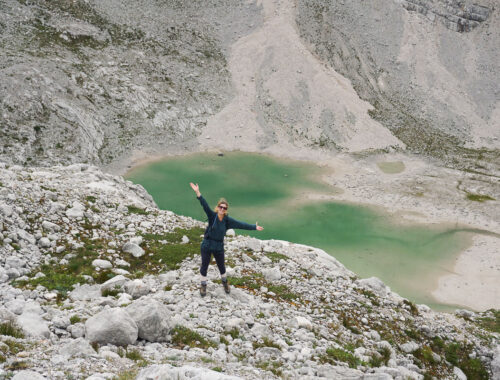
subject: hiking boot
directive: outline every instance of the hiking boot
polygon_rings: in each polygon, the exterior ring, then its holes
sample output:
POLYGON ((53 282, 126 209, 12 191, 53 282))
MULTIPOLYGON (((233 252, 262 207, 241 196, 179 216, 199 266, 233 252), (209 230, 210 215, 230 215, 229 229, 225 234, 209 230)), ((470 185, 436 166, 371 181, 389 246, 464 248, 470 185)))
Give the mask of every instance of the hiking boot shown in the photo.
POLYGON ((203 282, 200 287, 200 295, 203 297, 205 297, 207 293, 207 284, 203 284, 203 282))
POLYGON ((227 279, 226 281, 222 281, 222 282, 224 289, 225 293, 228 294, 230 293, 230 289, 227 279))

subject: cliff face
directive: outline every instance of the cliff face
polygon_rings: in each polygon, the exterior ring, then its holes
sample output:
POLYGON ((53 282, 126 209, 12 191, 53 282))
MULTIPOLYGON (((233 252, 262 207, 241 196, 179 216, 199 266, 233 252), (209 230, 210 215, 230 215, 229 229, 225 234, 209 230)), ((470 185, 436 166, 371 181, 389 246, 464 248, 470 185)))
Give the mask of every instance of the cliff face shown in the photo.
POLYGON ((0 156, 4 161, 22 164, 39 164, 78 162, 108 163, 135 148, 145 149, 173 145, 188 141, 197 135, 206 122, 206 118, 218 110, 230 93, 230 79, 226 69, 225 46, 246 31, 239 23, 240 18, 258 21, 258 12, 254 6, 230 5, 222 1, 203 3, 204 12, 199 12, 198 4, 172 1, 143 3, 116 1, 29 1, 1 0, 0 5, 0 142, 0 156), (221 24, 229 27, 220 29, 221 24))
POLYGON ((267 241, 231 234, 226 238, 225 247, 231 294, 225 294, 214 265, 209 272, 208 296, 201 299, 198 288, 199 249, 204 223, 158 209, 143 188, 86 164, 42 169, 0 164, 0 348, 0 376, 35 379, 103 379, 112 377, 145 379, 174 377, 224 379, 331 379, 452 378, 496 378, 500 373, 500 350, 494 325, 498 323, 498 312, 474 313, 460 309, 455 315, 434 312, 424 305, 416 305, 394 293, 377 278, 360 279, 321 249, 279 241, 267 241))
POLYGON ((498 154, 500 131, 498 127, 499 101, 498 75, 500 58, 497 47, 500 36, 498 12, 493 1, 474 3, 463 1, 302 1, 297 1, 297 25, 301 35, 318 55, 336 70, 351 80, 360 97, 369 101, 376 108, 370 114, 394 133, 411 151, 423 153, 439 158, 452 165, 478 169, 475 165, 498 169, 498 154))

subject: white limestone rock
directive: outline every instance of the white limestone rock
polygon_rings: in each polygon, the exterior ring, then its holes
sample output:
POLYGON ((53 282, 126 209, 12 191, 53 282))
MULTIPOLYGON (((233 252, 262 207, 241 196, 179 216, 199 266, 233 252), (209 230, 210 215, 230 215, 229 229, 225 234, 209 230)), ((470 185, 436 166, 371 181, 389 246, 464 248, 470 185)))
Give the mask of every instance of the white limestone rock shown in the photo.
POLYGON ((86 339, 90 342, 95 342, 103 344, 111 344, 121 346, 125 346, 129 344, 134 344, 138 336, 138 329, 137 325, 127 312, 120 308, 111 308, 102 311, 87 320, 85 324, 86 339))
POLYGON ((122 250, 123 252, 128 253, 137 258, 142 256, 146 253, 145 252, 139 245, 129 242, 123 245, 122 250))
POLYGON ((150 293, 151 292, 151 288, 141 280, 139 279, 135 279, 131 281, 126 282, 124 286, 125 292, 130 295, 135 299, 139 298, 150 293))
POLYGON ((104 290, 113 290, 122 288, 126 282, 131 281, 123 275, 118 275, 114 277, 103 283, 100 287, 101 291, 104 290))
POLYGON ((101 259, 96 259, 92 261, 92 266, 98 268, 103 269, 107 269, 112 268, 112 264, 110 261, 101 259))
POLYGON ((282 277, 280 270, 278 267, 274 267, 276 268, 263 269, 262 272, 262 273, 267 281, 277 281, 281 279, 282 277))
POLYGON ((97 354, 88 341, 82 337, 76 339, 72 339, 66 343, 62 345, 59 349, 59 354, 68 358, 79 357, 86 357, 97 356, 97 354))
POLYGON ((50 333, 47 322, 38 315, 33 313, 23 313, 18 317, 16 321, 18 325, 23 331, 27 336, 34 338, 48 338, 50 335, 50 333))
POLYGON ((235 376, 228 375, 201 367, 195 367, 190 365, 186 365, 179 367, 174 367, 168 364, 164 364, 160 365, 152 365, 140 371, 135 380, 148 380, 152 379, 159 380, 183 379, 196 380, 244 380, 243 378, 235 376))
POLYGON ((166 340, 171 328, 170 322, 171 316, 170 310, 163 304, 155 300, 146 298, 138 299, 124 309, 132 318, 135 322, 138 328, 138 334, 139 338, 152 342, 157 342, 166 341, 166 340))
POLYGON ((378 295, 378 296, 383 297, 387 296, 388 293, 390 293, 390 288, 382 282, 379 278, 375 277, 370 278, 357 280, 355 283, 360 286, 367 289, 372 291, 378 295))
POLYGON ((13 380, 47 380, 47 378, 40 374, 34 371, 30 370, 23 370, 18 372, 10 379, 13 380))

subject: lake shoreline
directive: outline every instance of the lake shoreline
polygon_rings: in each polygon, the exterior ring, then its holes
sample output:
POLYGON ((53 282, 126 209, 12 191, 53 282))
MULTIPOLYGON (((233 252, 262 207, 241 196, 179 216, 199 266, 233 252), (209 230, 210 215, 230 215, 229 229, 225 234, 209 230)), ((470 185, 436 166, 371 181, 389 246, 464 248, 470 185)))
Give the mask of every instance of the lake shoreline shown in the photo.
MULTIPOLYGON (((444 223, 482 229, 499 233, 499 221, 481 212, 485 205, 465 201, 458 190, 445 195, 440 193, 427 195, 429 177, 436 187, 452 178, 454 182, 463 173, 451 169, 438 167, 419 158, 400 153, 374 155, 363 158, 355 158, 346 154, 333 154, 322 151, 313 151, 304 148, 296 150, 274 148, 265 151, 251 152, 284 159, 291 159, 312 162, 329 170, 328 174, 324 176, 324 181, 341 190, 332 197, 332 201, 380 207, 398 217, 400 222, 404 224, 417 222, 432 225, 444 223), (404 161, 405 169, 400 173, 385 173, 377 167, 376 162, 384 161, 404 161), (399 185, 387 192, 387 186, 395 181, 406 182, 404 186, 399 185), (411 193, 412 188, 420 188, 417 192, 411 193), (423 176, 427 180, 420 180, 423 176)), ((492 238, 477 244, 477 240, 456 258, 456 263, 452 274, 445 274, 438 279, 436 288, 432 293, 437 302, 458 305, 476 310, 484 310, 490 308, 500 308, 500 297, 487 289, 500 289, 500 253, 494 249, 498 244, 498 238, 492 238), (457 283, 467 282, 467 288, 457 287, 457 283), (482 258, 478 264, 475 259, 479 254, 482 258), (485 279, 483 273, 493 273, 485 279), (463 268, 470 268, 465 274, 463 268), (483 255, 486 250, 489 254, 483 255)), ((118 172, 123 175, 137 168, 155 161, 202 152, 215 153, 224 152, 213 147, 203 151, 196 149, 180 154, 150 154, 135 152, 133 156, 117 164, 118 172)))

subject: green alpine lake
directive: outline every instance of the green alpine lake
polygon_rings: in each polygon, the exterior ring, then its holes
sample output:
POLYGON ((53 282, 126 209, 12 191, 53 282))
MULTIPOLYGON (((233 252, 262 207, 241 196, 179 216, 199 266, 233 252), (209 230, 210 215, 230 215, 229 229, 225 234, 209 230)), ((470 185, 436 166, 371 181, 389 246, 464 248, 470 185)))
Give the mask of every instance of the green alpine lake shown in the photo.
POLYGON ((409 225, 398 221, 395 217, 365 206, 320 200, 321 196, 335 196, 337 190, 320 180, 326 169, 310 163, 272 158, 264 155, 232 152, 220 156, 214 153, 194 154, 151 162, 133 169, 127 173, 126 178, 145 187, 161 209, 165 209, 200 220, 207 219, 188 182, 198 183, 202 194, 212 207, 220 197, 225 197, 230 205, 229 213, 233 218, 250 223, 258 222, 265 228, 262 232, 236 231, 263 239, 279 239, 318 247, 326 251, 362 278, 376 276, 401 295, 417 303, 423 303, 440 310, 447 310, 451 305, 437 304, 431 296, 431 290, 435 288, 439 276, 453 270, 454 259, 469 245, 471 231, 444 226, 409 225))

